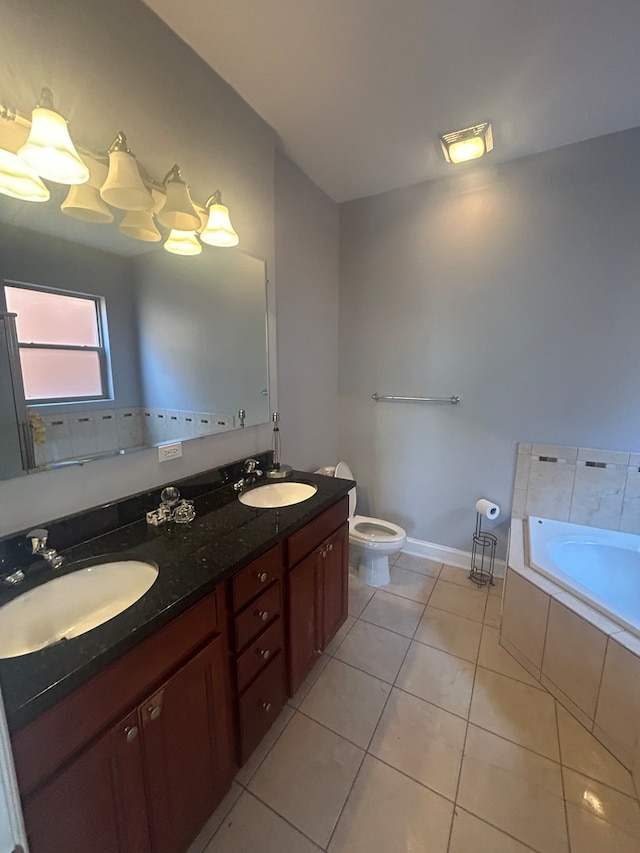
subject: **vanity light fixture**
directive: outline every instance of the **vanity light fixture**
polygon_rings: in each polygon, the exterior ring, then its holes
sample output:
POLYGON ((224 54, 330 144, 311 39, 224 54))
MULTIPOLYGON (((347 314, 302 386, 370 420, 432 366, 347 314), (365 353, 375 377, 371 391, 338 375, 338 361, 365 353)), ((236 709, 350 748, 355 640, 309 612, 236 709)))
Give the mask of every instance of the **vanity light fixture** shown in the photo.
POLYGON ((37 202, 47 202, 50 197, 50 192, 37 173, 28 167, 18 155, 0 147, 0 193, 21 200, 37 202))
POLYGON ((221 192, 219 188, 206 202, 206 206, 209 212, 206 226, 201 233, 201 240, 210 245, 220 247, 233 247, 239 244, 239 238, 232 225, 230 220, 228 208, 222 204, 221 192))
POLYGON ((188 187, 182 178, 180 167, 176 163, 165 177, 163 182, 166 194, 166 199, 157 216, 158 222, 169 229, 185 232, 192 232, 201 227, 200 218, 191 200, 188 187))
POLYGON ((122 220, 119 225, 119 230, 127 236, 145 242, 157 242, 161 240, 161 235, 156 226, 153 217, 153 213, 150 211, 128 211, 122 220))
POLYGON ((171 253, 184 256, 192 256, 199 255, 202 251, 202 246, 195 234, 195 231, 184 231, 177 229, 172 229, 168 238, 164 244, 164 248, 171 253))
POLYGON ((38 103, 32 113, 30 134, 26 142, 19 150, 18 155, 25 164, 43 178, 59 183, 72 185, 85 183, 89 178, 89 169, 77 152, 69 134, 67 123, 61 114, 55 110, 52 92, 47 88, 43 88, 38 103))
POLYGON ((440 136, 440 140, 444 156, 447 162, 454 163, 460 163, 481 157, 493 149, 493 142, 492 127, 490 122, 485 122, 464 129, 447 133, 440 136))
POLYGON ((109 149, 109 168, 107 178, 100 191, 101 198, 108 204, 119 209, 131 211, 149 210, 153 205, 153 198, 142 180, 135 157, 129 148, 124 132, 120 131, 109 149))
POLYGON ((106 224, 113 222, 114 216, 112 212, 102 199, 99 190, 107 175, 107 169, 105 165, 96 161, 89 161, 90 178, 86 184, 71 186, 67 195, 61 206, 61 211, 66 215, 79 220, 93 223, 106 224))

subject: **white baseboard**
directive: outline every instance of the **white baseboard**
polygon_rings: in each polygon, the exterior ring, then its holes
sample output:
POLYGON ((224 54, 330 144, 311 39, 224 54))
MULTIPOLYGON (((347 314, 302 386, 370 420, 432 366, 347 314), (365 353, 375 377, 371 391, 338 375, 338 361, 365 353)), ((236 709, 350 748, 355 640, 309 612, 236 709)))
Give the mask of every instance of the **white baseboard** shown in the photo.
MULTIPOLYGON (((471 552, 408 537, 404 552, 411 555, 418 556, 460 568, 469 569, 471 564, 471 552)), ((504 560, 495 559, 494 577, 504 578, 506 571, 506 564, 504 560)))

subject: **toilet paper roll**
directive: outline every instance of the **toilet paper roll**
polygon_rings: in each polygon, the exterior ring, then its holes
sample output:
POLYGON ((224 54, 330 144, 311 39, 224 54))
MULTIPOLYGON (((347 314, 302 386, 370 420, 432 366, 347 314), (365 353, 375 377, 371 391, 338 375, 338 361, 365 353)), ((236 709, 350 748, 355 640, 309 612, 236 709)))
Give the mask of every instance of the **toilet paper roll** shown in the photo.
POLYGON ((501 507, 485 498, 481 498, 477 502, 475 506, 477 512, 487 518, 487 519, 494 520, 499 517, 501 507))

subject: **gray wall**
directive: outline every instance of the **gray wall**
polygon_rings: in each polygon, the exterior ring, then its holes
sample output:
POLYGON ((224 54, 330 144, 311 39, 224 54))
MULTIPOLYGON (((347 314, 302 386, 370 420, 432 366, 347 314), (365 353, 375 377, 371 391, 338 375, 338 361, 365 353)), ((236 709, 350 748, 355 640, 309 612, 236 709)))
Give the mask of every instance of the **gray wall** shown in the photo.
POLYGON ((336 461, 337 449, 338 295, 338 206, 324 194, 281 152, 276 158, 276 251, 279 405, 282 418, 281 424, 283 461, 303 469, 313 469, 336 461))
MULTIPOLYGON (((451 179, 419 185, 342 205, 341 212, 339 446, 359 481, 360 509, 401 523, 412 537, 469 550, 476 498, 485 495, 509 509, 517 441, 639 451, 640 447, 640 338, 638 334, 640 246, 640 180, 636 163, 640 131, 636 129, 490 168, 477 164, 451 179), (462 396, 460 405, 376 404, 369 398, 374 391, 385 394, 462 396)), ((507 521, 497 523, 503 553, 507 521)))

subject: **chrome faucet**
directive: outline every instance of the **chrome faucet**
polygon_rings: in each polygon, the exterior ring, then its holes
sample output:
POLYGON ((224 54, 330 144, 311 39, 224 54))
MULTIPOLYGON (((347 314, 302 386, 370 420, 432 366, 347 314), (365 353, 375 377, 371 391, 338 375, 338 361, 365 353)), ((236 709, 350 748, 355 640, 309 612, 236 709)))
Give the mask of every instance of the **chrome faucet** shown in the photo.
POLYGON ((64 557, 58 555, 56 550, 47 546, 48 530, 43 528, 37 528, 27 533, 26 538, 31 543, 31 554, 43 557, 53 570, 60 567, 64 561, 64 557))
POLYGON ((257 480, 264 472, 258 467, 259 463, 256 459, 250 458, 243 463, 243 473, 246 475, 232 485, 235 491, 239 491, 257 480))

